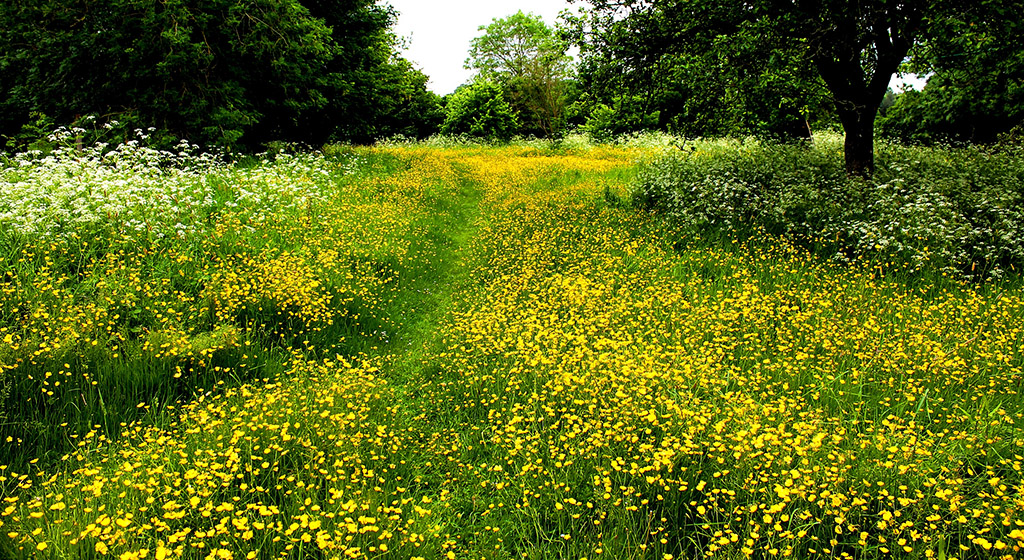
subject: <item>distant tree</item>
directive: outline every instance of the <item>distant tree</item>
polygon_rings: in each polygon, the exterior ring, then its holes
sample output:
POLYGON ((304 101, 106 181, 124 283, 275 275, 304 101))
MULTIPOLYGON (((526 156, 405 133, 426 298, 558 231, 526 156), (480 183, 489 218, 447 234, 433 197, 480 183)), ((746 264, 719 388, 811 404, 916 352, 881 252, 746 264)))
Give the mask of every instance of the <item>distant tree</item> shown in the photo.
POLYGON ((532 131, 548 137, 557 135, 563 129, 567 104, 568 80, 571 73, 571 59, 566 53, 568 46, 539 16, 519 12, 506 18, 494 19, 491 24, 479 28, 484 34, 472 40, 466 68, 477 70, 480 77, 501 85, 513 107, 518 111, 525 125, 532 131))
POLYGON ((427 88, 428 77, 404 59, 395 59, 385 66, 386 72, 380 72, 375 90, 378 94, 376 111, 378 115, 368 128, 368 132, 376 139, 397 135, 422 139, 438 133, 445 117, 440 97, 427 88))
POLYGON ((399 55, 401 44, 392 31, 397 15, 392 6, 372 0, 299 0, 309 11, 312 16, 321 20, 330 28, 334 54, 319 77, 327 102, 306 113, 301 121, 301 133, 315 137, 319 142, 344 140, 364 143, 396 134, 424 137, 436 132, 442 118, 438 97, 427 89, 427 77, 399 55))
POLYGON ((1024 28, 1020 19, 1006 13, 997 30, 987 26, 972 25, 971 21, 953 20, 944 22, 945 32, 917 49, 908 67, 917 73, 928 74, 930 78, 922 91, 909 90, 894 97, 894 104, 879 118, 879 127, 883 134, 909 141, 922 142, 950 141, 967 142, 993 142, 1016 127, 1024 126, 1024 28))
POLYGON ((484 80, 479 80, 469 85, 463 86, 450 96, 446 108, 446 117, 441 129, 442 133, 453 135, 463 134, 471 136, 496 140, 507 140, 515 134, 519 125, 514 111, 504 97, 502 89, 495 83, 484 80))

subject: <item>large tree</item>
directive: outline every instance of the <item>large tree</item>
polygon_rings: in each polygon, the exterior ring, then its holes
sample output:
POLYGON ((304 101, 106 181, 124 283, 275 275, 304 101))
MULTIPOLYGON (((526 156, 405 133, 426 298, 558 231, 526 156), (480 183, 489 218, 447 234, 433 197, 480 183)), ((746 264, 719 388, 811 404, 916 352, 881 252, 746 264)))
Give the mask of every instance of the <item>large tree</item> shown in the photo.
POLYGON ((733 2, 726 0, 588 0, 600 17, 595 19, 597 36, 628 21, 638 22, 637 36, 644 37, 643 30, 653 30, 646 40, 659 53, 693 53, 695 48, 706 48, 711 37, 760 29, 772 40, 763 46, 772 51, 798 53, 797 61, 812 66, 829 91, 837 114, 846 134, 845 151, 847 172, 853 175, 870 175, 874 169, 874 122, 890 80, 916 43, 928 40, 944 29, 942 23, 952 18, 973 20, 984 26, 986 20, 983 13, 1001 5, 1010 5, 1010 0, 992 0, 974 3, 945 0, 756 0, 748 2, 733 2))
POLYGON ((501 85, 507 97, 531 131, 549 137, 557 135, 564 123, 567 83, 571 68, 571 59, 566 53, 568 45, 538 16, 521 11, 506 18, 494 19, 491 24, 479 28, 484 34, 472 40, 466 67, 478 71, 478 77, 501 85))

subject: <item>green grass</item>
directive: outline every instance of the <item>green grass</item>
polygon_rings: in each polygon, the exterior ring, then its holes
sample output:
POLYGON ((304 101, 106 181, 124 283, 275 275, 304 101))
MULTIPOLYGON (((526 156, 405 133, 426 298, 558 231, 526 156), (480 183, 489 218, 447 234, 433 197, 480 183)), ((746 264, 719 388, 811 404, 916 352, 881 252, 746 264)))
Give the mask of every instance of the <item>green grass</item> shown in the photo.
MULTIPOLYGON (((624 205, 638 164, 656 152, 636 147, 407 145, 374 150, 332 148, 325 157, 300 156, 204 171, 218 202, 203 207, 186 235, 154 235, 100 220, 76 236, 4 231, 4 306, 0 313, 0 358, 12 394, 5 400, 4 497, 0 554, 16 558, 175 557, 572 558, 916 557, 1013 558, 1024 541, 1019 493, 1024 465, 1023 401, 1024 296, 1018 279, 971 283, 943 271, 913 271, 885 256, 868 255, 841 262, 779 232, 742 227, 701 229, 624 205)), ((719 158, 759 160, 723 144, 719 158)))

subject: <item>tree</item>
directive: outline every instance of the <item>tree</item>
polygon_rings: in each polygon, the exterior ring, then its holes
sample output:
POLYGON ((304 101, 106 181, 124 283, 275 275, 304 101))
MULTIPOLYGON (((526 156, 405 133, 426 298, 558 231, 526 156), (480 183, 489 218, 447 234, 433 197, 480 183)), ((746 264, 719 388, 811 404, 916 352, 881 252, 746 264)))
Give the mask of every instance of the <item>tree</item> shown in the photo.
POLYGON ((401 45, 399 40, 391 31, 397 16, 393 8, 375 0, 298 0, 309 9, 311 15, 321 20, 330 28, 335 54, 321 72, 320 79, 328 102, 305 114, 300 123, 300 133, 315 138, 315 142, 338 141, 352 141, 364 143, 397 134, 424 137, 436 132, 442 118, 438 97, 427 89, 427 77, 398 55, 401 45))
POLYGON ((11 137, 41 114, 56 123, 67 124, 88 113, 143 128, 156 127, 162 135, 229 147, 255 147, 272 139, 316 143, 337 139, 362 139, 402 127, 385 122, 390 113, 410 98, 429 101, 424 80, 418 80, 410 66, 396 56, 397 42, 390 32, 394 11, 371 0, 181 0, 162 2, 147 0, 11 0, 0 4, 0 135, 11 137), (357 128, 341 127, 338 123, 355 123, 357 128))
POLYGON ((943 31, 942 22, 955 18, 983 22, 982 12, 996 5, 1009 6, 1009 0, 991 0, 983 4, 948 1, 906 0, 757 0, 741 3, 724 0, 588 0, 602 19, 596 19, 598 36, 606 28, 623 28, 622 21, 635 22, 637 29, 653 31, 649 36, 636 30, 634 37, 651 37, 644 41, 657 52, 693 53, 693 48, 709 44, 708 38, 738 33, 748 38, 763 37, 761 49, 767 52, 799 54, 793 60, 812 66, 828 90, 836 112, 846 134, 845 146, 846 170, 851 175, 869 176, 874 170, 874 122, 889 82, 916 43, 929 40, 943 31))
POLYGON ((907 68, 917 73, 931 75, 923 91, 907 91, 893 97, 895 102, 879 119, 879 131, 903 140, 922 142, 948 141, 993 143, 1003 135, 1024 123, 1024 28, 1019 19, 1007 17, 996 34, 992 28, 972 25, 970 21, 950 20, 945 22, 946 31, 916 50, 907 68))
POLYGON ((550 137, 558 134, 564 124, 568 75, 571 70, 571 58, 566 55, 567 45, 539 16, 519 12, 506 18, 493 20, 491 24, 478 28, 485 34, 472 40, 466 67, 477 70, 480 78, 494 82, 502 86, 511 104, 527 120, 525 124, 544 136, 550 137))
POLYGON ((629 108, 643 115, 627 120, 645 125, 653 120, 657 127, 689 136, 751 135, 785 139, 808 139, 811 124, 830 120, 833 112, 826 101, 827 89, 813 70, 797 62, 800 57, 794 48, 778 49, 777 32, 757 21, 742 21, 735 11, 680 13, 682 2, 671 9, 615 12, 596 10, 565 18, 581 51, 580 82, 596 103, 591 111, 603 111, 605 106, 629 108), (686 23, 686 30, 679 30, 680 20, 686 23))
POLYGON ((513 109, 505 99, 501 88, 495 83, 484 80, 479 80, 471 84, 460 88, 453 93, 447 103, 446 117, 441 129, 443 134, 462 134, 494 140, 506 140, 512 137, 519 125, 513 109))
POLYGON ((197 141, 232 146, 257 126, 274 127, 324 100, 315 87, 315 73, 330 59, 329 30, 294 0, 187 0, 171 3, 116 0, 101 3, 84 0, 24 0, 5 3, 0 8, 0 85, 9 127, 35 110, 65 124, 80 115, 91 114, 128 121, 140 127, 152 126, 197 141))

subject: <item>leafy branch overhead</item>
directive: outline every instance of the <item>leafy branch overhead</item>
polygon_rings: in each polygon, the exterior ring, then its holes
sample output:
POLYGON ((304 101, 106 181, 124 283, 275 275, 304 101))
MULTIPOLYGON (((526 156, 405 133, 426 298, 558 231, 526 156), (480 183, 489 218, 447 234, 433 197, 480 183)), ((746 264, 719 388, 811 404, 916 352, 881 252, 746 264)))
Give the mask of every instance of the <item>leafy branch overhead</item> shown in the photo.
POLYGON ((590 0, 591 17, 576 19, 580 40, 588 46, 591 60, 623 58, 621 66, 627 73, 655 71, 673 56, 705 61, 709 55, 733 61, 749 51, 765 61, 760 68, 738 65, 748 73, 779 73, 787 66, 795 76, 811 71, 810 79, 788 82, 802 87, 809 98, 822 85, 846 134, 845 148, 846 170, 850 175, 870 175, 874 170, 874 123, 892 77, 916 47, 941 42, 950 38, 949 22, 960 21, 991 30, 1007 18, 995 17, 1013 4, 1007 0, 995 0, 972 4, 950 1, 930 2, 919 0, 893 2, 878 0, 856 1, 763 0, 741 3, 718 0, 590 0))

